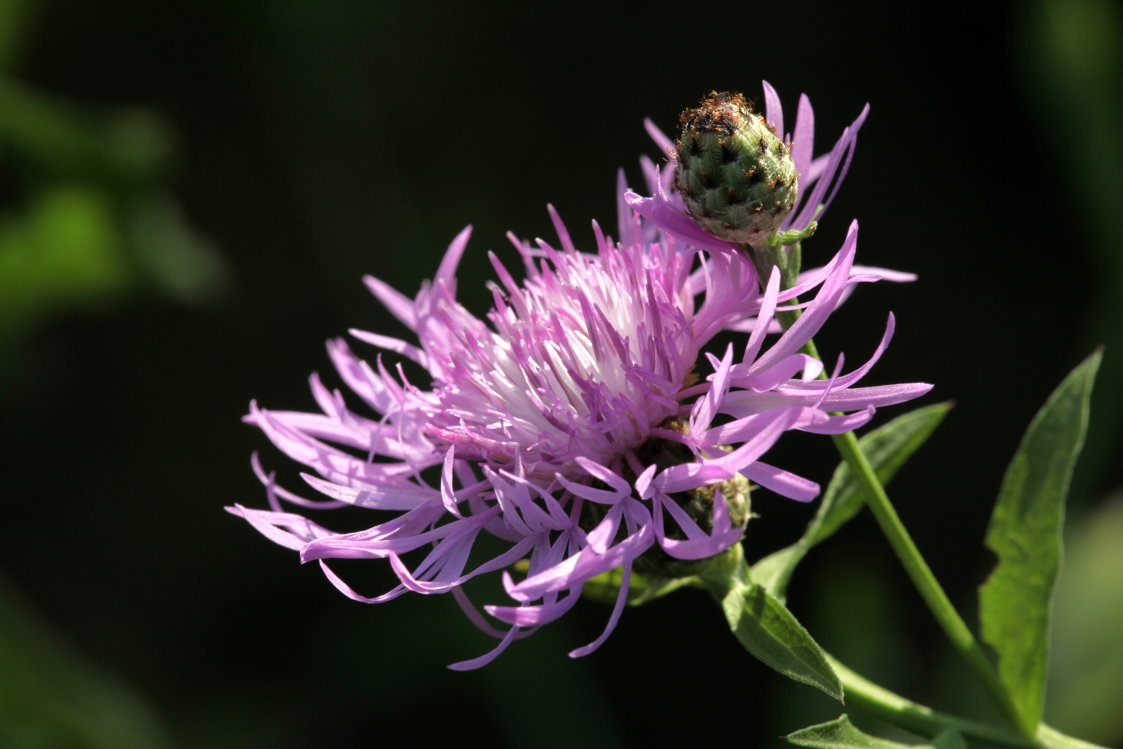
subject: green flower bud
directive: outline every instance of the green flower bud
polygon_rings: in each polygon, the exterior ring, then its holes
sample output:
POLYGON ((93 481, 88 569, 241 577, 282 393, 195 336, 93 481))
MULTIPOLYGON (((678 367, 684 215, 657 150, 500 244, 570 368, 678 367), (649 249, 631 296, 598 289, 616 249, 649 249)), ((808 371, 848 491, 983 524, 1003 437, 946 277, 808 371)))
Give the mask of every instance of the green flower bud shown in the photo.
POLYGON ((763 248, 776 233, 796 202, 798 175, 788 147, 764 118, 754 112, 742 94, 712 92, 697 108, 685 110, 680 117, 681 133, 676 143, 679 162, 674 182, 691 215, 705 230, 718 237, 739 244, 763 248))

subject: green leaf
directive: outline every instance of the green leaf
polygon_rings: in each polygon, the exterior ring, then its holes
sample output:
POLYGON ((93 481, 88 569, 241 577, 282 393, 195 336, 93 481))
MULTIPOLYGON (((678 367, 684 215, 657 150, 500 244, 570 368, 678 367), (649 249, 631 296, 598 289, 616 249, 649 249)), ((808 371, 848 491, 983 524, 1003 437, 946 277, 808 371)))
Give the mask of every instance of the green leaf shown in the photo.
MULTIPOLYGON (((860 510, 864 502, 864 497, 848 466, 842 462, 835 471, 831 481, 821 500, 817 513, 798 542, 759 560, 753 568, 753 578, 775 595, 782 597, 794 569, 810 549, 832 535, 860 510)), ((905 462, 931 435, 953 405, 947 402, 920 408, 902 415, 861 438, 859 443, 883 485, 887 484, 905 462)))
POLYGON ((796 681, 817 687, 839 701, 844 697, 841 682, 827 660, 823 651, 785 606, 758 584, 741 584, 732 586, 722 600, 722 606, 732 631, 745 649, 768 666, 796 681))
POLYGON ((785 736, 785 740, 798 746, 814 749, 966 749, 966 744, 959 734, 950 730, 943 732, 929 743, 907 744, 872 737, 853 726, 845 714, 835 720, 802 729, 785 736))
POLYGON ((1102 356, 1098 350, 1069 374, 1033 419, 1004 477, 984 543, 998 556, 997 565, 979 592, 982 638, 997 651, 999 677, 1009 692, 1020 716, 1020 730, 1032 737, 1041 718, 1044 698, 1052 591, 1060 563, 1064 503, 1074 467, 1085 436, 1093 381, 1102 356))
POLYGON ((67 184, 59 182, 35 194, 22 215, 0 217, 0 333, 22 330, 58 310, 108 299, 124 291, 133 280, 109 196, 98 190, 75 183, 67 184))

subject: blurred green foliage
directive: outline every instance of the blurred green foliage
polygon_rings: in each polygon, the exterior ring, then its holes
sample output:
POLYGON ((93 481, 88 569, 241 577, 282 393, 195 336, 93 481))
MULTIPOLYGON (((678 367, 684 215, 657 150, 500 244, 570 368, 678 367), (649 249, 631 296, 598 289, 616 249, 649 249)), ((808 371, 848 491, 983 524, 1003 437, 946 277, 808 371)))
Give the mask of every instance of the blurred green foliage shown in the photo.
POLYGON ((7 70, 17 54, 26 34, 26 29, 39 5, 38 0, 23 0, 19 1, 0 3, 0 71, 7 70))
POLYGON ((1065 561, 1057 584, 1045 720, 1066 732, 1108 746, 1123 745, 1123 584, 1119 581, 1123 570, 1123 495, 1118 495, 1078 520, 1066 538, 1065 561))
MULTIPOLYGON (((1087 317, 1083 339, 1084 348, 1105 345, 1102 382, 1115 383, 1123 380, 1123 306, 1119 302, 1119 291, 1123 286, 1123 234, 1119 230, 1120 202, 1123 195, 1123 6, 1115 0, 1038 0, 1021 7, 1020 61, 1027 98, 1041 124, 1042 156, 1062 170, 1069 202, 1054 207, 1054 219, 1070 228, 1069 246, 1057 247, 1054 271, 1067 272, 1066 258, 1076 242, 1093 255, 1094 274, 1083 280, 1087 288, 1087 317)), ((1077 502, 1090 500, 1091 487, 1117 462, 1123 431, 1123 389, 1116 387, 1099 388, 1087 446, 1073 494, 1077 502)))
POLYGON ((66 747, 85 749, 160 749, 168 745, 161 728, 135 691, 122 684, 119 678, 85 658, 22 600, 6 580, 0 577, 0 745, 8 749, 50 749, 66 747))
POLYGON ((0 216, 0 341, 11 340, 35 321, 58 309, 83 305, 113 296, 128 286, 130 269, 122 254, 120 233, 104 194, 79 183, 56 184, 37 192, 22 214, 0 216))
MULTIPOLYGON (((102 304, 127 292, 143 288, 186 301, 198 301, 215 292, 225 272, 220 258, 183 219, 165 185, 173 148, 167 128, 152 113, 142 109, 108 112, 67 102, 22 84, 10 71, 0 67, 0 165, 14 192, 13 200, 0 211, 0 367, 11 354, 11 346, 38 323, 58 313, 102 304)), ((18 46, 19 30, 34 3, 4 3, 0 18, 0 63, 9 62, 18 46)))
MULTIPOLYGON (((185 223, 165 185, 172 148, 166 127, 150 112, 140 109, 109 113, 60 100, 20 83, 11 68, 38 3, 0 2, 0 167, 10 200, 0 206, 0 375, 19 367, 19 341, 36 326, 62 313, 93 309, 127 293, 145 288, 187 301, 200 300, 213 293, 224 272, 219 256, 185 223)), ((25 748, 158 749, 169 744, 141 698, 107 670, 87 660, 0 577, 0 747, 25 748)))

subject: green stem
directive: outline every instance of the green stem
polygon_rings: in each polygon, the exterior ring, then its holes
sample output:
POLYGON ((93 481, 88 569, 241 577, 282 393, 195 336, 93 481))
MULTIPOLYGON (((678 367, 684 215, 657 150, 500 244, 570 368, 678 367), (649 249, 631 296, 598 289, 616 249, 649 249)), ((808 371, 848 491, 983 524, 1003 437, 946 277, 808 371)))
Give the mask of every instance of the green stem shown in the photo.
POLYGON ((931 739, 950 728, 970 740, 973 746, 982 745, 1023 749, 1105 749, 1096 745, 1066 735, 1044 724, 1039 726, 1035 740, 1006 729, 940 712, 900 696, 866 679, 828 655, 828 659, 843 684, 847 703, 885 721, 931 739))
MULTIPOLYGON (((853 432, 831 435, 836 448, 850 469, 855 480, 863 488, 867 504, 886 538, 924 601, 953 646, 992 695, 1013 725, 1020 725, 1017 708, 981 645, 956 610, 923 557, 901 520, 853 432)), ((814 358, 821 359, 812 341, 808 341, 805 351, 814 358)))
MULTIPOLYGON (((989 747, 1003 749, 1105 749, 1095 745, 1070 737, 1043 724, 1039 725, 1036 737, 1027 737, 1007 728, 940 712, 905 698, 868 680, 826 653, 828 662, 841 682, 846 705, 924 737, 933 738, 950 729, 970 741, 972 747, 989 747)), ((735 545, 726 553, 710 559, 699 575, 700 586, 708 590, 720 605, 732 591, 752 586, 751 573, 740 545, 735 545)))
POLYGON ((1016 726, 1020 723, 1017 709, 984 650, 953 606, 905 528, 853 433, 831 436, 837 449, 850 468, 853 476, 865 490, 867 502, 881 529, 924 601, 954 647, 995 698, 1012 724, 1016 726))
POLYGON ((920 735, 931 738, 950 728, 958 732, 966 738, 980 740, 999 747, 1015 747, 1027 749, 1040 746, 1032 740, 1003 728, 942 713, 898 695, 866 679, 829 655, 828 660, 843 684, 847 705, 861 710, 882 720, 920 735))
MULTIPOLYGON (((1020 725, 1017 708, 982 647, 957 612, 919 551, 891 503, 880 481, 853 432, 831 436, 836 448, 850 469, 854 478, 862 488, 868 506, 920 595, 954 647, 995 699, 1012 725, 1020 725)), ((798 254, 793 262, 786 262, 781 251, 773 263, 781 268, 783 288, 791 288, 795 283, 798 272, 798 254)), ((777 317, 785 331, 801 316, 799 310, 777 312, 777 317)), ((802 351, 818 360, 822 360, 812 340, 808 340, 802 351)), ((791 250, 798 252, 798 245, 791 250)))
POLYGON ((1038 726, 1037 739, 1039 745, 1045 749, 1105 749, 1105 747, 1073 737, 1068 736, 1043 723, 1038 726))

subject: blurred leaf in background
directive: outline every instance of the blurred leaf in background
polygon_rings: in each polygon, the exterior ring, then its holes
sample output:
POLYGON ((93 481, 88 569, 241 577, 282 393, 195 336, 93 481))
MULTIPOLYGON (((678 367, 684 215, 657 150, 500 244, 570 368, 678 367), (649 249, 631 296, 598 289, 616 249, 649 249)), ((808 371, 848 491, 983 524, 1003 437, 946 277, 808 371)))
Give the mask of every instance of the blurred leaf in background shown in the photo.
POLYGON ((1065 561, 1057 584, 1045 720, 1063 731, 1109 746, 1119 746, 1123 740, 1123 587, 1120 583, 1120 572, 1123 568, 1123 494, 1119 494, 1084 517, 1067 537, 1065 561))
MULTIPOLYGON (((21 83, 11 69, 38 7, 37 2, 0 2, 0 379, 21 368, 20 342, 37 327, 62 314, 91 310, 130 293, 151 290, 162 296, 188 302, 202 301, 217 290, 224 274, 223 262, 186 223, 164 185, 173 147, 166 129, 153 114, 141 109, 107 112, 66 102, 21 83)), ((0 747, 158 748, 169 744, 143 701, 111 671, 89 661, 0 577, 0 747)), ((0 395, 10 396, 13 390, 5 384, 0 395)))
POLYGON ((140 698, 107 671, 85 659, 26 604, 4 579, 0 577, 0 745, 13 749, 31 748, 48 749, 67 747, 97 749, 160 749, 169 745, 159 725, 140 698))
MULTIPOLYGON (((1123 195, 1123 6, 1114 0, 1039 0, 1021 6, 1021 65, 1027 101, 1036 112, 1044 148, 1040 153, 1062 171, 1069 200, 1046 219, 1070 226, 1071 242, 1085 245, 1097 271, 1087 280, 1087 320, 1082 348, 1105 345, 1101 382, 1116 383, 1123 379, 1123 309, 1118 292, 1123 286, 1123 234, 1118 231, 1120 200, 1123 195)), ((1104 386, 1095 395, 1095 411, 1081 463, 1085 470, 1077 472, 1072 497, 1078 504, 1099 494, 1094 488, 1106 471, 1117 469, 1120 439, 1123 435, 1123 389, 1104 386)), ((1056 267, 1042 272, 1065 272, 1066 247, 1058 247, 1055 256, 1056 267)))
POLYGON ((68 103, 21 83, 11 69, 36 3, 4 3, 0 12, 0 184, 4 188, 0 203, 0 367, 12 367, 13 346, 35 326, 61 312, 97 306, 128 292, 145 288, 187 302, 201 301, 218 289, 224 275, 224 265, 213 249, 186 224, 164 185, 174 149, 167 129, 152 113, 141 109, 108 112, 68 103))

